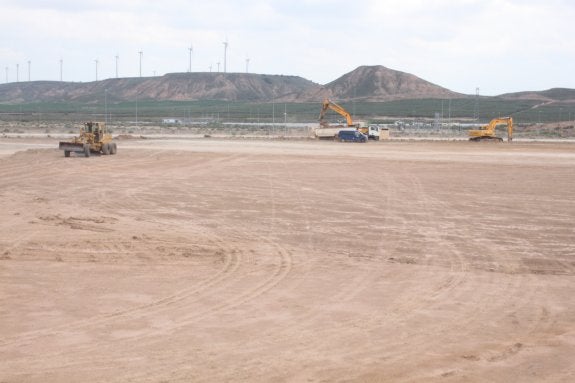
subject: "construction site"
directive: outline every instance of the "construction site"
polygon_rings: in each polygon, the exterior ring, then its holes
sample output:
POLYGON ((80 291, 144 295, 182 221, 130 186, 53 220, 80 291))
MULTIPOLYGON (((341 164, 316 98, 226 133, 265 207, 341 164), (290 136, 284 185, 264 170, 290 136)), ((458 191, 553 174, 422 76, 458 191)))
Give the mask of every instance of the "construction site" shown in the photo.
POLYGON ((575 380, 575 296, 573 292, 575 272, 575 144, 571 101, 508 101, 471 98, 414 100, 373 103, 325 97, 306 104, 270 99, 264 103, 215 102, 179 103, 114 101, 108 89, 98 103, 52 105, 28 103, 0 104, 0 382, 561 382, 575 380))

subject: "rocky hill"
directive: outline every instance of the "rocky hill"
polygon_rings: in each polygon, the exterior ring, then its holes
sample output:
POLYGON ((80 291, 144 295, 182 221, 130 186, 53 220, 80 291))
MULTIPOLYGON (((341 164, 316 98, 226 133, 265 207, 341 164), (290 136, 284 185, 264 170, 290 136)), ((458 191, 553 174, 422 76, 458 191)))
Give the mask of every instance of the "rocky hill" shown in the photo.
POLYGON ((324 86, 308 89, 300 98, 317 100, 327 97, 343 101, 355 100, 360 101, 385 101, 401 99, 444 98, 460 98, 468 96, 446 89, 411 74, 390 69, 383 66, 361 66, 324 86))

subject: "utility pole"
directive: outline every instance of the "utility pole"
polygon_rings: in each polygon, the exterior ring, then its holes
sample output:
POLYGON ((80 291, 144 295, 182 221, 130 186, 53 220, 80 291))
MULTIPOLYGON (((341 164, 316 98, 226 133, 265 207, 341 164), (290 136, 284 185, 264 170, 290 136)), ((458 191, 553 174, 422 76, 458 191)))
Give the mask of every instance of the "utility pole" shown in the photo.
POLYGON ((143 51, 139 51, 139 77, 142 77, 142 61, 143 51))
POLYGON ((475 103, 474 110, 474 119, 478 119, 478 106, 479 92, 480 88, 478 87, 476 87, 475 103))
POLYGON ((106 125, 108 124, 107 117, 108 119, 107 104, 107 94, 108 90, 106 88, 105 90, 105 123, 106 125))

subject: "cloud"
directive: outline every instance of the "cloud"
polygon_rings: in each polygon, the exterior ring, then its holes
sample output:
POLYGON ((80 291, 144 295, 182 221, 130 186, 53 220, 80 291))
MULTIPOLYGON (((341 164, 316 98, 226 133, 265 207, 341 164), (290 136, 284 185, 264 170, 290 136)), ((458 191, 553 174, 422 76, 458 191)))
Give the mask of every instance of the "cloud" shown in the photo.
POLYGON ((120 54, 120 76, 138 76, 140 50, 144 51, 143 72, 148 75, 187 70, 190 44, 194 47, 192 65, 194 71, 216 70, 216 62, 223 64, 224 40, 228 41, 227 61, 229 71, 245 71, 245 58, 250 57, 250 72, 298 75, 320 83, 326 83, 359 66, 379 64, 414 74, 457 91, 473 92, 477 85, 492 92, 522 90, 532 87, 575 86, 567 66, 575 59, 575 41, 570 38, 575 11, 575 3, 563 0, 461 0, 358 0, 354 2, 339 0, 294 0, 290 2, 275 0, 213 0, 207 1, 165 0, 160 2, 144 0, 90 0, 81 2, 26 0, 5 0, 0 18, 3 46, 0 50, 0 65, 12 67, 27 60, 33 61, 33 79, 57 79, 59 57, 65 60, 66 79, 80 81, 94 80, 93 61, 99 59, 101 78, 114 76, 115 54, 120 54), (549 73, 543 66, 552 64, 555 73, 549 73))

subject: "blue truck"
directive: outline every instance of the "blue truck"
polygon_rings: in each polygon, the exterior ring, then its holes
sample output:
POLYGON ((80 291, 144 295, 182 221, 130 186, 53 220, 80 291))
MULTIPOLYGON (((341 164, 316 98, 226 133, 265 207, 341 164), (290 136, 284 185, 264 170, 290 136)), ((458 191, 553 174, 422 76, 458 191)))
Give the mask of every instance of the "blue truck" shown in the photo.
POLYGON ((343 142, 357 142, 366 143, 368 140, 368 136, 362 133, 357 130, 340 130, 338 133, 337 137, 338 141, 343 142))

